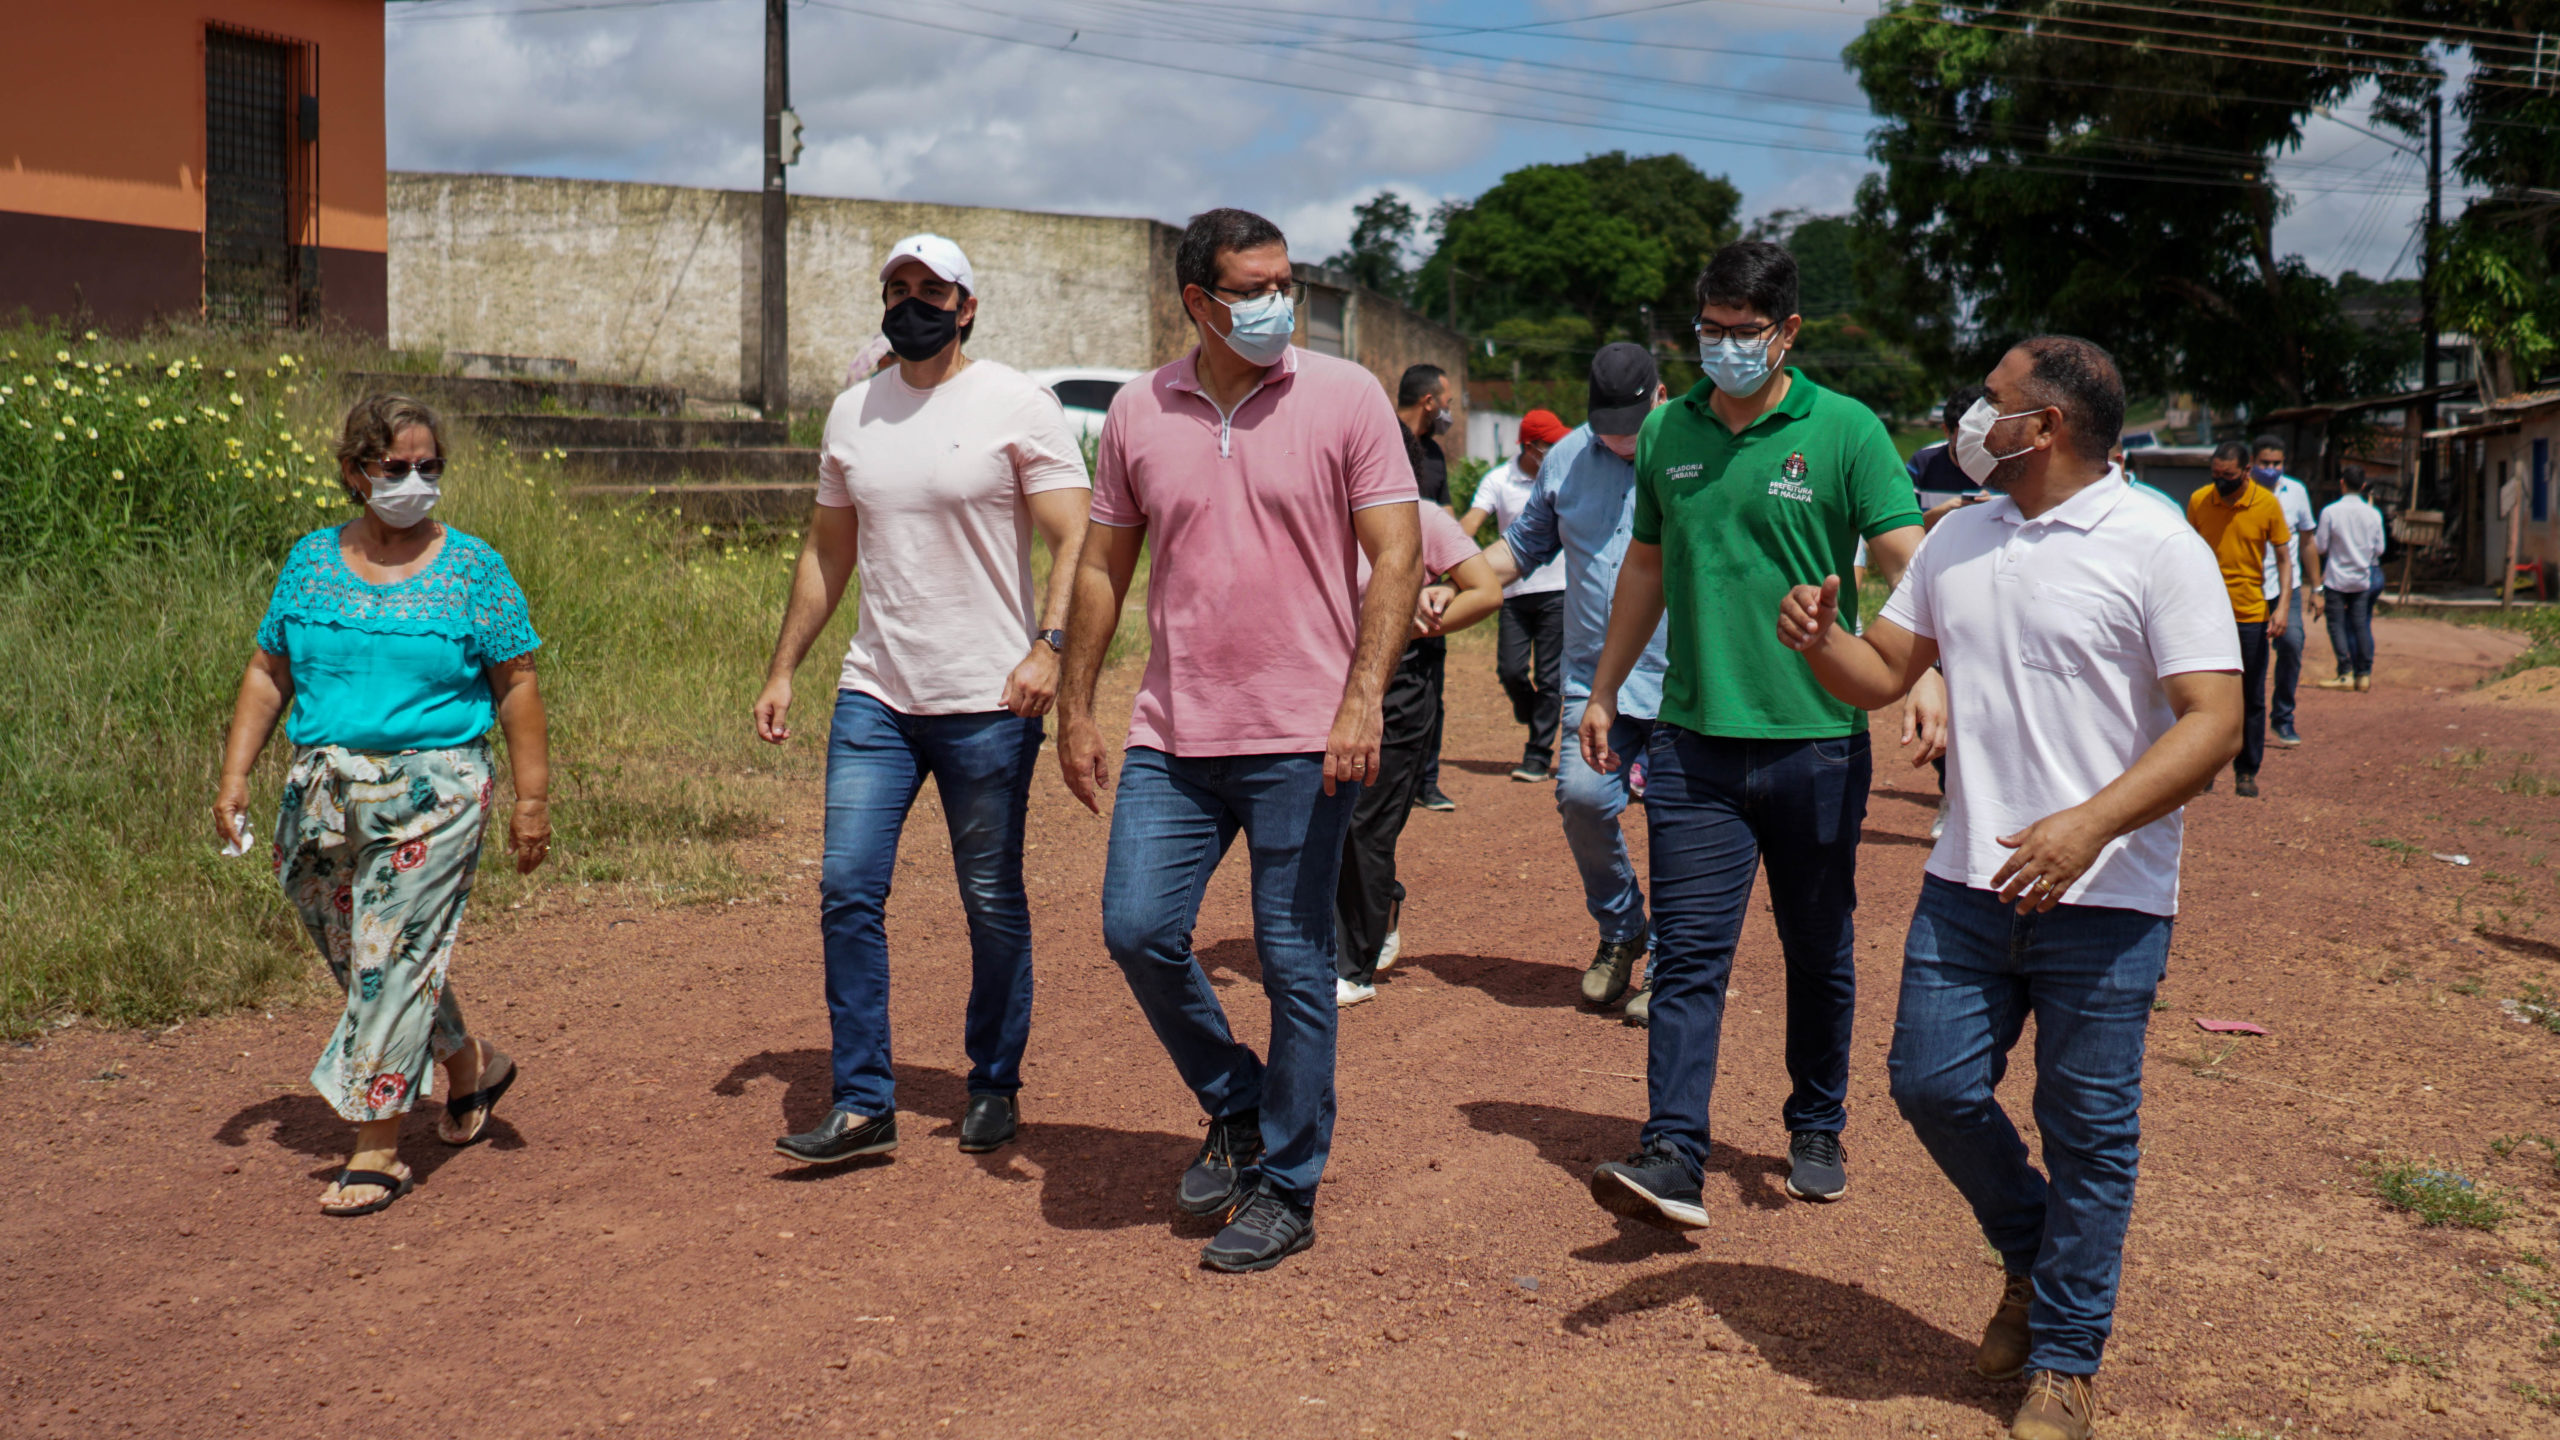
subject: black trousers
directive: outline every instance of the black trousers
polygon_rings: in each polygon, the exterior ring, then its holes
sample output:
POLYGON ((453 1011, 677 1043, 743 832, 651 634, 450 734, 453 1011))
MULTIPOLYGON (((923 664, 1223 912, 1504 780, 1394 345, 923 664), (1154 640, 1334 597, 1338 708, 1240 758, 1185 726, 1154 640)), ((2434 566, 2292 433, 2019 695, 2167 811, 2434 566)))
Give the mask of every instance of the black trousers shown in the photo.
POLYGON ((1523 756, 1554 764, 1561 706, 1563 592, 1553 591, 1516 596, 1503 600, 1500 615, 1496 673, 1512 704, 1515 720, 1530 730, 1523 756))
POLYGON ((1377 774, 1362 790, 1353 810, 1337 886, 1337 970, 1342 977, 1366 985, 1374 978, 1379 952, 1404 892, 1397 878, 1396 850, 1424 776, 1429 744, 1437 733, 1446 662, 1445 647, 1422 642, 1409 645, 1390 682, 1383 707, 1385 722, 1377 774))
POLYGON ((2265 749, 2270 648, 2267 624, 2262 621, 2237 623, 2244 692, 2244 720, 2241 751, 2232 765, 2236 775, 2255 775, 2261 767, 2265 749))

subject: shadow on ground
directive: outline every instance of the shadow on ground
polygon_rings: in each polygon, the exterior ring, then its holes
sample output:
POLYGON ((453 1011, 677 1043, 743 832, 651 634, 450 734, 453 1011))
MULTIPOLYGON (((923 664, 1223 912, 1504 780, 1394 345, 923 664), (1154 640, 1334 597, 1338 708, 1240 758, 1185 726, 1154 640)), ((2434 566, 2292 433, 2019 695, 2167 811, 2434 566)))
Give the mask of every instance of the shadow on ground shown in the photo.
MULTIPOLYGON (((990 1153, 969 1157, 990 1175, 1015 1183, 1039 1185, 1043 1220, 1062 1230, 1109 1230, 1174 1223, 1177 1233, 1190 1234, 1195 1224, 1170 1206, 1173 1184, 1198 1150, 1199 1136, 1159 1131, 1139 1131, 1043 1120, 1034 1109, 1025 1114, 1017 1141, 990 1153), (1017 1159, 1038 1167, 1037 1173, 1019 1167, 1017 1159)), ((830 1059, 826 1050, 765 1051, 742 1061, 712 1087, 715 1095, 743 1096, 753 1081, 780 1080, 785 1087, 778 1124, 793 1131, 814 1127, 824 1116, 833 1098, 830 1059)), ((902 1066, 897 1074, 902 1145, 956 1142, 959 1121, 968 1101, 965 1075, 944 1070, 902 1066)), ((815 1183, 863 1166, 861 1162, 843 1167, 786 1166, 772 1177, 783 1182, 815 1183)), ((873 1165, 895 1163, 893 1154, 868 1162, 873 1165)))
MULTIPOLYGON (((1572 1008, 1581 1007, 1580 970, 1571 966, 1522 960, 1500 956, 1438 953, 1400 956, 1396 967, 1426 971, 1447 984, 1476 990, 1506 1006, 1517 1008, 1572 1008)), ((1615 1021, 1615 1013, 1593 1010, 1593 1015, 1615 1021)))
MULTIPOLYGON (((1528 1140, 1537 1149, 1539 1158, 1567 1172, 1578 1184, 1587 1184, 1594 1165, 1625 1158, 1636 1149, 1642 1119, 1601 1115, 1546 1105, 1507 1101, 1474 1101, 1457 1106, 1474 1130, 1528 1140)), ((1752 1209, 1775 1210, 1793 1204, 1783 1190, 1788 1165, 1782 1157, 1759 1155, 1718 1144, 1711 1149, 1702 1186, 1710 1210, 1727 1199, 1752 1209)), ((1600 1252, 1581 1256, 1587 1259, 1637 1258, 1602 1247, 1600 1252)), ((1631 1104, 1640 1108, 1644 1102, 1641 1090, 1631 1094, 1631 1104)))
MULTIPOLYGON (((240 1110, 224 1121, 212 1137, 220 1144, 235 1149, 249 1145, 255 1131, 271 1127, 270 1142, 284 1149, 328 1161, 312 1178, 333 1178, 351 1151, 355 1128, 315 1093, 278 1095, 240 1110)), ((441 1103, 419 1107, 413 1122, 404 1127, 398 1155, 420 1185, 465 1148, 446 1145, 436 1137, 435 1128, 443 1120, 441 1103)), ((485 1145, 508 1151, 524 1149, 525 1141, 503 1115, 493 1113, 487 1122, 485 1145)))
POLYGON ((1899 1305, 1859 1287, 1770 1265, 1700 1260, 1638 1279, 1573 1311, 1562 1322, 1569 1333, 1592 1335, 1621 1317, 1668 1309, 1694 1298, 1778 1372, 1799 1379, 1823 1396, 1865 1402, 1908 1396, 1943 1400, 2005 1420, 2016 1400, 2015 1387, 1979 1380, 1967 1370, 1976 1346, 1899 1305))

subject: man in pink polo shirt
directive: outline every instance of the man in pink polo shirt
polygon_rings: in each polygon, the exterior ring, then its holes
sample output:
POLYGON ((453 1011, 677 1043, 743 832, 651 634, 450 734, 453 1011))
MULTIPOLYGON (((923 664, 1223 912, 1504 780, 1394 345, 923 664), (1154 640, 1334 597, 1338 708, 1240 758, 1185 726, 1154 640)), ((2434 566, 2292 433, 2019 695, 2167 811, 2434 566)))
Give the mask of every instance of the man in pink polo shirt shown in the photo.
POLYGON ((1221 208, 1192 218, 1177 250, 1177 280, 1201 341, 1190 354, 1119 390, 1099 438, 1092 535, 1078 573, 1060 699, 1060 757, 1069 790, 1095 810, 1110 770, 1092 708, 1094 686, 1143 546, 1152 554, 1146 610, 1151 645, 1115 799, 1102 901, 1106 946, 1210 1122, 1207 1142, 1176 1188, 1180 1209, 1227 1220, 1201 1260, 1220 1271, 1263 1271, 1312 1244, 1312 1203, 1327 1157, 1335 1108, 1335 893, 1346 833, 1359 792, 1377 773, 1384 693, 1411 627, 1420 580, 1418 491, 1394 413, 1377 381, 1359 366, 1292 347, 1295 282, 1283 234, 1262 216, 1221 208), (1256 943, 1271 1014, 1268 1064, 1237 1039, 1189 941, 1208 878, 1240 830, 1249 845, 1256 943), (1359 571, 1364 554, 1375 571, 1363 592, 1359 571))

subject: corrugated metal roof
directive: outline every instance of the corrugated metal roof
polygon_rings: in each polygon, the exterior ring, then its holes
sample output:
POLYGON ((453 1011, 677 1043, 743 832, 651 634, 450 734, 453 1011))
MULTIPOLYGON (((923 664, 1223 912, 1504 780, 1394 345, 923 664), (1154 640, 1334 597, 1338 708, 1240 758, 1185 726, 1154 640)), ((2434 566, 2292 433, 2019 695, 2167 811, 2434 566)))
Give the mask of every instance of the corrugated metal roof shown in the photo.
POLYGON ((2515 394, 2493 402, 2485 408, 2495 411, 2519 411, 2560 403, 2560 388, 2553 388, 2515 394))

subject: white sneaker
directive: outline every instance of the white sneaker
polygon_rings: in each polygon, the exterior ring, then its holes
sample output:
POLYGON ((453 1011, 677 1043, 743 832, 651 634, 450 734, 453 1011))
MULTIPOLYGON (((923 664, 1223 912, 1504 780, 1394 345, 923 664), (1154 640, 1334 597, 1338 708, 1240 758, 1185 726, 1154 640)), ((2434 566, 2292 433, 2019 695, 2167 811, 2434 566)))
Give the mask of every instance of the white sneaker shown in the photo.
POLYGON ((1383 974, 1392 967, 1400 952, 1400 930, 1391 930, 1383 940, 1375 967, 1376 972, 1383 974))
POLYGON ((1946 826, 1945 803, 1942 798, 1941 804, 1933 819, 1929 837, 1933 842, 1943 838, 1946 826))
POLYGON ((1337 975, 1336 999, 1338 1008, 1346 1008, 1374 999, 1377 992, 1374 986, 1357 984, 1337 975))

